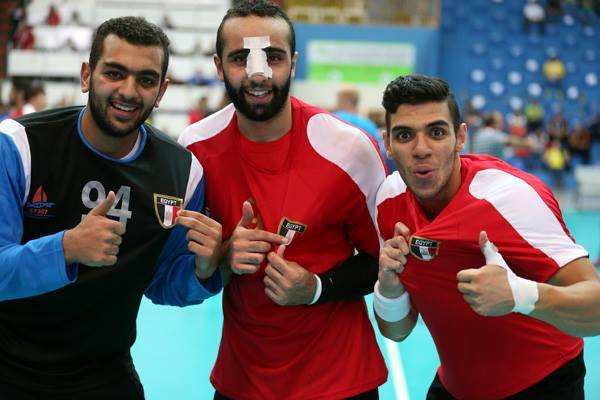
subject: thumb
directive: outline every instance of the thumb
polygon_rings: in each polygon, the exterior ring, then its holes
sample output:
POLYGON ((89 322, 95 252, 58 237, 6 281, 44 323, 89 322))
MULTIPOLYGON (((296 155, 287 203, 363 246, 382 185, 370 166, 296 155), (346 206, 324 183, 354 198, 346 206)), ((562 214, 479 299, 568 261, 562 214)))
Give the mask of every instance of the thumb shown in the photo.
POLYGON ((254 212, 252 206, 249 201, 244 201, 242 209, 242 217, 238 225, 248 228, 251 226, 254 219, 254 212))
POLYGON ((506 269, 509 269, 507 264, 500 253, 496 247, 489 239, 485 231, 481 231, 479 237, 479 244, 481 251, 485 258, 487 264, 498 265, 506 269))
POLYGON ((115 193, 112 191, 110 191, 107 197, 95 207, 92 209, 88 215, 105 216, 110 210, 114 203, 116 199, 115 193))
POLYGON ((404 224, 401 222, 397 222, 394 227, 394 236, 403 236, 407 241, 410 235, 410 231, 408 227, 404 224))

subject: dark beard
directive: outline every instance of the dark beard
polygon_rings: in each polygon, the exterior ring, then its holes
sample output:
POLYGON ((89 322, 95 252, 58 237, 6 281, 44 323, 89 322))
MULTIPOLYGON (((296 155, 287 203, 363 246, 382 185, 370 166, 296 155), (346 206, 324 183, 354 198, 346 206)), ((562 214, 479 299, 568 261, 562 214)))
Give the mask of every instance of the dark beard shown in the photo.
MULTIPOLYGON (((244 87, 242 86, 237 90, 232 87, 225 75, 224 80, 226 91, 229 97, 237 110, 250 120, 262 122, 267 121, 281 112, 288 97, 291 84, 291 72, 283 86, 279 86, 273 85, 271 90, 273 97, 269 103, 265 104, 253 105, 246 101, 244 93, 244 87)), ((261 89, 262 85, 250 85, 251 88, 261 89)))
MULTIPOLYGON (((105 111, 102 104, 100 103, 95 95, 94 85, 92 80, 90 80, 89 101, 91 114, 96 124, 103 132, 112 137, 121 138, 125 137, 139 128, 149 116, 152 111, 152 107, 141 113, 131 128, 120 128, 110 123, 106 118, 105 111)), ((107 107, 110 99, 107 99, 107 107)))

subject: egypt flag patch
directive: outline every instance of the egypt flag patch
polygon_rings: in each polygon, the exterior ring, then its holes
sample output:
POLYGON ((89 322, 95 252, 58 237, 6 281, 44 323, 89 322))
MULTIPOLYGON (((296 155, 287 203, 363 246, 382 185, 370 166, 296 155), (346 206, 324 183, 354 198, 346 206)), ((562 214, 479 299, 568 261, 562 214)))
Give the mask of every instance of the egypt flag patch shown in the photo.
POLYGON ((414 256, 423 261, 430 261, 438 255, 440 245, 439 241, 429 239, 415 236, 410 237, 410 251, 414 256))
POLYGON ((157 218, 158 218, 160 225, 164 228, 168 229, 174 227, 175 220, 179 213, 182 208, 183 203, 183 199, 165 195, 154 193, 154 206, 157 218))
POLYGON ((279 225, 278 234, 285 237, 289 240, 288 245, 291 243, 295 235, 304 233, 306 229, 306 225, 302 223, 290 220, 285 217, 283 217, 279 225))

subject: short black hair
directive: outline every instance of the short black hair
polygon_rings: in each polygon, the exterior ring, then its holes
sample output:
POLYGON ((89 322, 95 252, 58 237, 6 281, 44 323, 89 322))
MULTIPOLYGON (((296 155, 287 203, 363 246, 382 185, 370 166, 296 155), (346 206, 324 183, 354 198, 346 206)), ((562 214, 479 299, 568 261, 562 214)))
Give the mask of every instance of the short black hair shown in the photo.
POLYGON ((440 78, 421 75, 407 75, 405 76, 400 76, 388 84, 384 92, 382 104, 386 111, 386 128, 388 135, 390 131, 391 114, 395 113, 401 104, 407 104, 416 105, 431 102, 447 102, 455 133, 461 123, 460 111, 455 98, 450 90, 447 82, 440 78))
POLYGON ((216 46, 217 56, 221 59, 224 45, 222 35, 222 30, 225 23, 228 19, 252 16, 278 18, 283 20, 288 24, 290 31, 289 44, 292 58, 295 52, 296 44, 295 31, 292 23, 288 16, 278 5, 266 0, 242 0, 227 11, 220 24, 217 31, 216 46))
POLYGON ((169 50, 170 42, 168 38, 161 28, 156 25, 149 22, 141 17, 126 16, 124 17, 113 18, 104 22, 97 28, 92 42, 89 60, 90 68, 93 71, 102 55, 104 40, 108 35, 113 34, 122 39, 134 45, 149 46, 160 46, 163 50, 163 58, 161 80, 161 84, 166 77, 169 60, 169 50))

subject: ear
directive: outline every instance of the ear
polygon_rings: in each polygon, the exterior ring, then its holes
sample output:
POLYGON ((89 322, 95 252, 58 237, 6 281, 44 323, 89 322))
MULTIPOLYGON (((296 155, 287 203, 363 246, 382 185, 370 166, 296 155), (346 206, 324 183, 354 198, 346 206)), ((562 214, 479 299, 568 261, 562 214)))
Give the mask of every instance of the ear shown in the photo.
POLYGON ((155 108, 158 108, 161 100, 167 89, 169 83, 169 79, 165 79, 161 85, 159 91, 159 93, 154 105, 155 108))
POLYGON ((213 55, 213 60, 220 80, 223 81, 224 81, 224 77, 222 61, 216 53, 213 55))
POLYGON ((467 131, 467 127, 466 123, 461 123, 457 132, 456 152, 462 152, 464 149, 466 143, 467 131))
POLYGON ((298 52, 296 51, 293 56, 291 60, 291 75, 290 73, 291 78, 293 78, 295 77, 295 73, 297 62, 298 56, 298 52))
POLYGON ((390 160, 393 160, 392 156, 390 139, 389 135, 387 132, 387 130, 382 130, 383 139, 384 141, 384 145, 386 153, 386 157, 390 160))
POLYGON ((86 93, 89 91, 90 87, 90 81, 92 72, 89 63, 85 62, 83 62, 81 67, 80 74, 80 84, 82 92, 82 93, 86 93))

